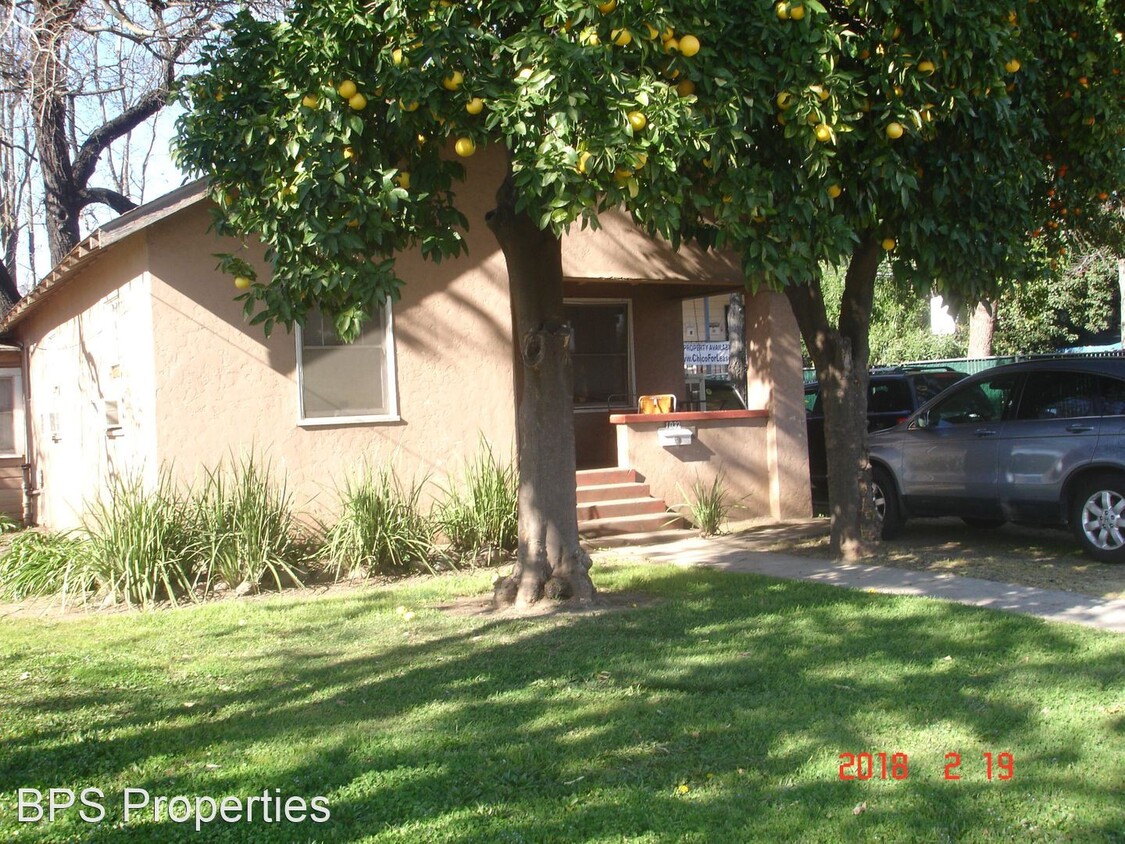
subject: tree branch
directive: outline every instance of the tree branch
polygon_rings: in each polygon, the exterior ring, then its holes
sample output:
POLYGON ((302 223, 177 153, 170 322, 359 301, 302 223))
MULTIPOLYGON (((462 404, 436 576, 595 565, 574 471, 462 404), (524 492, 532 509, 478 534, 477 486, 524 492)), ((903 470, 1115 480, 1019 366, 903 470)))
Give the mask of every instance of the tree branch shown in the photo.
POLYGON ((878 267, 883 257, 882 247, 874 233, 866 233, 853 249, 846 275, 839 322, 839 333, 853 342, 853 354, 866 366, 869 355, 869 326, 873 303, 874 286, 878 267))
POLYGON ((104 204, 109 206, 119 214, 135 209, 138 205, 126 196, 114 190, 103 188, 82 188, 79 194, 81 207, 86 207, 93 204, 104 204))
POLYGON ((828 321, 822 292, 819 279, 807 283, 787 285, 784 290, 804 340, 816 366, 821 366, 831 353, 831 339, 832 329, 828 321))
POLYGON ((150 117, 158 113, 167 103, 170 97, 170 86, 166 84, 159 88, 148 92, 140 98, 136 104, 90 133, 82 145, 74 161, 74 177, 76 185, 82 190, 93 174, 100 156, 113 142, 127 134, 150 117))

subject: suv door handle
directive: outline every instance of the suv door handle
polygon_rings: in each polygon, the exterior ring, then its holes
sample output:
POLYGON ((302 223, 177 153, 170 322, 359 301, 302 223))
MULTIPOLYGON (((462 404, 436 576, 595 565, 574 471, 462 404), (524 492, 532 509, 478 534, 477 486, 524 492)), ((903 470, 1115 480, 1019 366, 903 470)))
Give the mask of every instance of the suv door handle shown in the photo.
POLYGON ((981 438, 995 436, 997 432, 995 430, 980 428, 974 432, 976 437, 981 438))
POLYGON ((1093 426, 1088 424, 1078 423, 1074 423, 1067 426, 1066 431, 1073 433, 1083 433, 1093 431, 1093 426))

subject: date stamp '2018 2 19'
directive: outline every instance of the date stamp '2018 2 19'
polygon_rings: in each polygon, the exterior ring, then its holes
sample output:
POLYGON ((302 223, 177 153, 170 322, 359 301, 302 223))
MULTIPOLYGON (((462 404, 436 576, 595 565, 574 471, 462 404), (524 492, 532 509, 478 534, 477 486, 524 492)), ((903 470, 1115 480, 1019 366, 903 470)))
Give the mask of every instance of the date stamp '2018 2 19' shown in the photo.
MULTIPOLYGON (((848 753, 840 753, 839 780, 906 780, 910 774, 910 762, 908 754, 902 752, 848 753)), ((1012 753, 1006 751, 998 753, 985 752, 980 756, 985 780, 1011 781, 1015 775, 1015 760, 1012 753)), ((962 779, 962 755, 957 752, 946 752, 944 759, 944 780, 957 781, 962 779)))

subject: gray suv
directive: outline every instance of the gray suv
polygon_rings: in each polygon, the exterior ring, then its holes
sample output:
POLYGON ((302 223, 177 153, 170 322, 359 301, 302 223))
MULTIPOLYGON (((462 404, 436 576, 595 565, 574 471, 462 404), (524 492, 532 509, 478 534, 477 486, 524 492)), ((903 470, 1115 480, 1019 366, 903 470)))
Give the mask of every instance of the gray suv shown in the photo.
POLYGON ((1125 561, 1125 357, 1040 360, 997 367, 959 382, 895 427, 869 436, 876 498, 885 537, 894 536, 908 517, 957 516, 973 527, 995 527, 1007 521, 1069 526, 1086 552, 1100 561, 1115 563, 1125 561))

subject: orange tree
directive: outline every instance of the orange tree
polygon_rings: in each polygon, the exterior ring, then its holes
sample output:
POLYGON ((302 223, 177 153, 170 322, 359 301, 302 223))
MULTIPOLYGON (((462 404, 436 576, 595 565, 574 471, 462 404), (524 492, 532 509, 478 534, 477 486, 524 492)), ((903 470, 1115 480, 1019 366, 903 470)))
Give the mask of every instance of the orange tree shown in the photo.
MULTIPOLYGON (((1122 43, 1123 5, 1099 0, 968 0, 805 2, 750 3, 723 33, 724 67, 738 87, 761 67, 769 67, 771 84, 746 89, 735 126, 714 125, 710 156, 702 162, 708 183, 718 183, 715 219, 719 242, 740 250, 751 282, 779 286, 787 295, 816 368, 824 397, 833 552, 848 559, 863 555, 875 531, 867 454, 866 403, 870 319, 877 268, 890 261, 893 283, 971 303, 990 298, 1002 279, 1028 278, 1041 266, 1043 249, 1058 255, 1077 239, 1121 243, 1122 186, 1125 182, 1125 47, 1122 43), (843 299, 837 320, 827 318, 821 284, 822 266, 846 267, 843 299)), ((709 97, 718 77, 696 86, 700 98, 709 97)))
POLYGON ((890 254, 898 279, 982 299, 994 277, 1015 276, 1036 228, 1057 249, 1072 224, 1087 224, 1115 201, 1121 180, 1121 28, 1100 2, 957 2, 662 2, 658 0, 406 0, 325 4, 301 0, 280 24, 238 16, 204 57, 202 72, 187 84, 177 146, 180 162, 211 179, 224 232, 261 237, 273 264, 270 280, 259 280, 235 257, 226 263, 244 286, 246 311, 266 328, 301 320, 312 303, 333 314, 342 337, 353 336, 371 309, 398 294, 394 255, 414 247, 435 261, 461 253, 466 222, 455 203, 465 159, 486 143, 503 148, 509 167, 487 220, 508 263, 516 344, 520 483, 520 564, 497 589, 498 600, 528 603, 544 595, 594 597, 575 519, 573 430, 559 238, 571 223, 596 224, 599 211, 624 206, 642 227, 677 244, 686 237, 740 251, 751 284, 785 290, 824 384, 835 550, 853 556, 863 551, 862 503, 869 500, 865 418, 868 321, 877 266, 890 254), (828 323, 818 281, 823 265, 848 265, 841 318, 828 323))
POLYGON ((563 301, 560 236, 573 222, 596 224, 599 211, 625 205, 646 229, 678 241, 697 227, 678 211, 694 186, 678 165, 706 148, 707 122, 699 120, 689 89, 676 81, 690 74, 706 32, 730 22, 720 4, 555 0, 324 2, 300 0, 282 22, 263 22, 245 14, 233 20, 203 58, 202 71, 184 86, 187 111, 178 128, 177 155, 182 165, 211 179, 221 232, 261 237, 273 265, 270 279, 256 279, 249 265, 234 255, 223 259, 241 289, 247 313, 265 328, 301 321, 312 304, 333 315, 341 337, 353 337, 372 309, 399 295, 395 256, 411 248, 436 261, 462 253, 467 222, 455 203, 466 160, 487 143, 504 149, 508 168, 487 221, 507 260, 518 361, 519 556, 516 572, 497 587, 497 601, 530 603, 545 595, 590 600, 595 593, 576 526, 571 375, 563 301))

